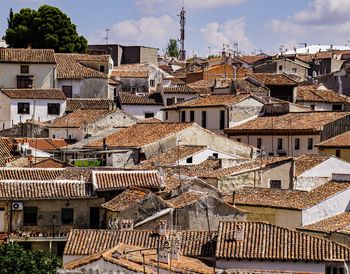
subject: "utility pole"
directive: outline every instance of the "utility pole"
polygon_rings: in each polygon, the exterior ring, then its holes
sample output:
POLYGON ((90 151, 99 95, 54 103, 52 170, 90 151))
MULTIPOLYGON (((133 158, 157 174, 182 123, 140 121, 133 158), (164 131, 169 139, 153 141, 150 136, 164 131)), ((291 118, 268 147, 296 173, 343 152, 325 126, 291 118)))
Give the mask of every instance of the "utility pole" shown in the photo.
POLYGON ((177 15, 180 17, 180 47, 179 60, 185 61, 186 59, 185 42, 185 28, 186 20, 185 16, 186 10, 185 12, 184 3, 183 5, 180 14, 177 15))
POLYGON ((108 32, 111 30, 108 28, 105 29, 106 35, 104 38, 105 42, 106 40, 106 45, 108 45, 108 32))

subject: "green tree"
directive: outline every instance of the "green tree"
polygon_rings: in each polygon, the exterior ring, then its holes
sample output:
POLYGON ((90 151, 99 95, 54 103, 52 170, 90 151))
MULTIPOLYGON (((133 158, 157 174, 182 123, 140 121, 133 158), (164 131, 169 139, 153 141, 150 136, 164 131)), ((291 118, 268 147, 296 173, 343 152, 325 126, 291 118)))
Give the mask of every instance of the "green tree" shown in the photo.
POLYGON ((29 251, 24 249, 16 243, 4 243, 0 245, 0 274, 20 274, 24 273, 45 274, 56 273, 56 271, 62 264, 61 260, 50 253, 38 250, 36 251, 29 251))
POLYGON ((21 9, 19 13, 13 13, 11 9, 8 21, 8 28, 6 31, 5 40, 8 45, 13 48, 25 48, 30 45, 34 48, 50 48, 55 50, 55 52, 63 52, 67 53, 74 52, 82 53, 86 51, 87 47, 87 41, 83 36, 79 36, 76 30, 76 26, 71 21, 69 17, 60 10, 58 8, 47 5, 42 5, 37 11, 27 8, 21 9))
POLYGON ((166 52, 168 56, 172 57, 176 57, 176 59, 179 55, 179 50, 178 46, 177 41, 176 39, 170 39, 168 43, 166 52))

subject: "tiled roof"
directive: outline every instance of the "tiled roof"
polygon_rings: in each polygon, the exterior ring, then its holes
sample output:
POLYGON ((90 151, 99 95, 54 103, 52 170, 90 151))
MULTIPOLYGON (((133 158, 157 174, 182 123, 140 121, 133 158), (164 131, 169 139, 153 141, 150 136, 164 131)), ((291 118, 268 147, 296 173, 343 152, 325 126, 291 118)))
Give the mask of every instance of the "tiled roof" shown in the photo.
POLYGON ((149 193, 149 190, 139 189, 132 188, 134 189, 128 189, 121 193, 111 200, 101 205, 101 207, 102 207, 110 211, 117 212, 119 212, 127 209, 135 205, 149 193))
POLYGON ((214 170, 207 173, 204 173, 198 177, 209 178, 220 178, 239 173, 247 172, 247 171, 259 169, 263 169, 270 166, 277 165, 293 160, 289 157, 266 157, 252 161, 242 163, 234 166, 221 169, 214 170))
POLYGON ((216 258, 227 259, 267 260, 309 261, 325 262, 334 261, 349 261, 350 257, 350 249, 342 245, 326 240, 317 237, 311 236, 295 231, 269 224, 256 222, 221 222, 219 225, 219 233, 216 254, 216 258), (236 231, 242 231, 243 235, 242 241, 234 239, 241 233, 236 231))
POLYGON ((140 171, 134 170, 136 171, 93 171, 93 179, 94 185, 97 191, 101 191, 121 189, 126 189, 131 187, 135 187, 151 189, 158 189, 163 187, 163 180, 158 171, 140 171))
POLYGON ((114 67, 112 71, 111 70, 111 75, 112 77, 131 78, 148 78, 149 74, 149 64, 140 63, 138 64, 127 64, 121 65, 114 67))
POLYGON ((256 93, 263 93, 265 94, 269 92, 270 90, 270 89, 264 86, 256 85, 250 82, 246 79, 240 79, 242 80, 237 80, 237 83, 240 90, 241 91, 256 93))
POLYGON ((254 64, 256 62, 267 58, 267 56, 263 55, 247 55, 243 56, 240 56, 237 58, 245 62, 246 63, 250 64, 254 64))
POLYGON ((18 153, 17 156, 15 152, 14 151, 14 140, 6 137, 0 137, 0 166, 4 166, 6 163, 14 160, 19 158, 20 156, 18 153))
POLYGON ((334 91, 325 89, 318 89, 313 85, 310 85, 306 86, 298 86, 297 91, 297 96, 296 101, 299 102, 314 102, 333 103, 342 103, 349 104, 350 100, 344 96, 334 91))
POLYGON ((236 104, 246 99, 251 97, 253 95, 246 93, 242 94, 234 95, 228 95, 224 94, 220 95, 214 95, 202 96, 187 100, 177 104, 169 106, 163 109, 189 108, 204 107, 228 107, 236 104))
POLYGON ((59 176, 63 169, 57 169, 37 168, 0 168, 0 180, 41 180, 39 181, 46 180, 53 180, 58 176, 59 176))
POLYGON ((67 168, 63 169, 55 179, 58 180, 70 180, 81 181, 90 182, 92 177, 92 169, 88 168, 83 168, 73 167, 71 168, 67 168))
POLYGON ((205 146, 197 146, 181 145, 173 148, 161 154, 143 162, 142 163, 143 166, 149 165, 153 166, 157 165, 162 166, 169 166, 177 164, 177 161, 183 159, 201 151, 205 149, 205 146))
POLYGON ((71 165, 64 162, 62 162, 52 158, 42 158, 34 157, 30 160, 26 157, 22 157, 20 158, 15 160, 10 162, 11 163, 6 164, 6 167, 17 167, 17 168, 21 167, 25 167, 30 168, 28 167, 43 168, 64 168, 71 165))
POLYGON ((85 183, 78 181, 15 181, 9 180, 11 181, 0 181, 0 199, 4 200, 19 199, 23 200, 40 199, 59 199, 86 198, 91 197, 91 193, 87 192, 87 186, 85 183))
MULTIPOLYGON (((148 123, 144 124, 140 123, 124 129, 122 129, 106 137, 106 144, 110 147, 141 147, 147 144, 153 143, 159 140, 164 138, 169 137, 182 130, 192 125, 188 123, 148 123)), ((101 141, 95 141, 90 143, 89 147, 98 147, 102 146, 103 142, 101 141)))
POLYGON ((164 87, 164 93, 168 93, 183 94, 196 94, 199 92, 191 88, 187 85, 179 85, 181 86, 173 87, 164 87))
MULTIPOLYGON (((119 231, 115 230, 73 229, 70 233, 65 247, 64 254, 67 255, 90 255, 102 251, 110 249, 117 245, 119 243, 123 243, 148 248, 156 248, 158 240, 157 234, 153 231, 145 230, 119 231)), ((210 233, 206 231, 180 231, 181 235, 181 252, 183 256, 196 257, 210 257, 213 255, 212 246, 208 242, 214 237, 216 233, 210 233)), ((161 246, 167 240, 165 236, 161 236, 160 240, 161 246)))
POLYGON ((234 127, 225 130, 225 132, 230 133, 235 133, 240 134, 247 131, 252 132, 265 132, 269 133, 279 131, 291 131, 292 133, 298 130, 305 130, 313 132, 321 131, 323 128, 323 126, 327 124, 350 115, 350 112, 303 112, 301 113, 288 113, 283 115, 275 116, 263 116, 234 127))
POLYGON ((65 100, 66 98, 62 90, 60 89, 1 89, 0 91, 10 98, 15 99, 46 99, 61 100, 65 100))
POLYGON ((86 124, 92 123, 114 112, 112 109, 111 111, 104 109, 87 109, 83 110, 79 109, 62 117, 59 117, 51 121, 49 125, 47 126, 54 128, 79 128, 86 124))
POLYGON ((28 143, 31 148, 34 148, 39 150, 48 151, 54 151, 61 150, 59 149, 65 147, 69 144, 63 139, 59 139, 41 138, 15 138, 16 143, 28 143))
POLYGON ((199 201, 206 198, 209 195, 203 192, 193 191, 186 191, 188 192, 184 192, 178 196, 174 198, 167 200, 165 200, 166 204, 175 209, 180 209, 198 202, 199 201))
POLYGON ((286 75, 284 74, 264 73, 254 73, 248 75, 248 79, 251 78, 252 78, 258 81, 263 84, 268 85, 266 86, 277 85, 285 85, 296 86, 297 84, 298 83, 286 75))
POLYGON ((210 81, 206 80, 201 80, 188 84, 188 86, 196 91, 201 94, 210 94, 213 90, 215 83, 215 81, 214 80, 210 81))
POLYGON ((107 110, 112 109, 113 104, 113 100, 100 98, 67 98, 66 103, 66 112, 72 112, 77 110, 80 109, 86 110, 87 109, 103 109, 107 110))
POLYGON ((315 231, 328 233, 332 232, 345 230, 349 231, 350 221, 350 212, 343 212, 343 213, 327 218, 315 223, 304 226, 301 228, 302 230, 315 231))
POLYGON ((133 94, 129 92, 119 92, 119 97, 118 97, 121 104, 122 105, 163 105, 163 101, 162 97, 160 93, 148 93, 140 95, 141 94, 133 94))
MULTIPOLYGON (((57 62, 57 79, 62 80, 67 79, 74 80, 78 80, 88 78, 98 78, 107 79, 108 75, 104 73, 95 70, 87 67, 82 64, 83 61, 99 61, 95 58, 103 58, 97 55, 79 54, 61 53, 56 53, 55 58, 57 62)), ((106 61, 100 60, 101 63, 106 61)))
POLYGON ((50 49, 22 49, 4 48, 0 48, 0 63, 33 63, 50 64, 54 64, 56 63, 54 55, 54 50, 50 49))
POLYGON ((172 84, 175 85, 185 85, 185 82, 180 79, 176 77, 170 77, 172 78, 168 78, 168 80, 170 79, 172 84))
POLYGON ((295 176, 299 176, 303 173, 318 165, 327 160, 332 157, 328 155, 312 154, 304 154, 295 158, 295 176))
POLYGON ((238 190, 235 199, 237 205, 265 206, 268 207, 284 208, 300 210, 311 207, 340 192, 342 192, 350 188, 350 182, 337 182, 331 181, 314 189, 309 192, 304 191, 292 190, 271 189, 265 188, 244 187, 238 190))
POLYGON ((350 147, 350 131, 348 131, 344 133, 324 141, 316 145, 316 146, 321 147, 340 147, 338 148, 345 147, 350 147))

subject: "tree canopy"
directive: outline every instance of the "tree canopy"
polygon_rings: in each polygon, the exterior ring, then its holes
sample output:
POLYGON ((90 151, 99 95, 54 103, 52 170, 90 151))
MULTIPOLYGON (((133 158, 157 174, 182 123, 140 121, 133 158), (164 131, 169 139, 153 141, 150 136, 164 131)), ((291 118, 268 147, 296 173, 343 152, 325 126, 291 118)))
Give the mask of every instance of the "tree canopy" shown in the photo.
POLYGON ((50 253, 38 250, 32 251, 25 250, 25 249, 16 243, 4 243, 0 245, 0 274, 9 274, 26 273, 45 274, 56 273, 56 271, 62 264, 61 260, 50 253))
POLYGON ((5 37, 6 43, 13 48, 27 48, 29 44, 33 48, 50 48, 55 50, 55 52, 63 52, 67 53, 74 52, 82 53, 86 51, 87 47, 87 41, 83 36, 79 36, 76 30, 76 26, 72 23, 70 18, 59 9, 48 5, 42 5, 38 10, 34 10, 27 8, 22 9, 17 13, 13 13, 12 8, 10 11, 8 21, 8 26, 5 37))
POLYGON ((176 59, 179 55, 179 50, 178 46, 177 41, 176 39, 170 39, 168 43, 166 52, 168 56, 172 57, 176 57, 176 59))

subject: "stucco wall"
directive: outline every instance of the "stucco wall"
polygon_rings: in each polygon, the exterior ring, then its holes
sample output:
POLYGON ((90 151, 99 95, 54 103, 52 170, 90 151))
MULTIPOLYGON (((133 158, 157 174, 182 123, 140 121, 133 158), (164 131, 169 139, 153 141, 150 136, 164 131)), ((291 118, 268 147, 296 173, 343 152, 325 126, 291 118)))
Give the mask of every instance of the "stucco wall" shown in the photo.
POLYGON ((12 127, 11 116, 11 99, 5 95, 1 92, 0 93, 0 100, 1 104, 0 109, 0 130, 2 130, 7 129, 12 127))
POLYGON ((160 109, 164 107, 161 105, 122 105, 122 109, 127 112, 134 116, 138 119, 145 119, 145 113, 153 113, 155 118, 159 119, 163 121, 164 119, 164 112, 160 109))
POLYGON ((72 86, 72 90, 73 98, 104 98, 113 99, 112 94, 110 94, 109 89, 108 81, 107 79, 89 78, 85 78, 87 79, 77 80, 58 80, 58 87, 61 88, 65 85, 70 86, 72 86))
POLYGON ((340 151, 340 158, 346 161, 350 162, 350 148, 324 148, 320 147, 319 150, 321 154, 325 154, 335 156, 336 154, 336 150, 339 149, 340 151))

